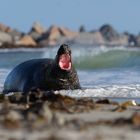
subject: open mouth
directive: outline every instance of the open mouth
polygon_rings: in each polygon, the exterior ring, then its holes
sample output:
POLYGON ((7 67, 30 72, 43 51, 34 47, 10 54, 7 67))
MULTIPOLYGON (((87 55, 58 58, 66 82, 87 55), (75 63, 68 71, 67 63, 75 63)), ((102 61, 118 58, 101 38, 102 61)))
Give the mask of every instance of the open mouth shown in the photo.
POLYGON ((71 56, 68 54, 62 54, 59 58, 59 65, 62 70, 70 70, 71 68, 71 56))

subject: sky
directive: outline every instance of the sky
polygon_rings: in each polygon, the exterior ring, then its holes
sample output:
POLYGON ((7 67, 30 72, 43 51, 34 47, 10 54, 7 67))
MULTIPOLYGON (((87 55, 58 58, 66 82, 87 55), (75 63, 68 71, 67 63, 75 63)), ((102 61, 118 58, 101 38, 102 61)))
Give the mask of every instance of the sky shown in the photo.
POLYGON ((113 26, 119 33, 127 31, 131 33, 138 34, 140 31, 140 0, 0 0, 0 23, 2 23, 7 25, 13 28, 15 28, 21 31, 28 32, 32 25, 35 21, 39 21, 42 25, 48 28, 52 25, 64 26, 69 28, 72 30, 77 31, 81 25, 84 25, 87 31, 99 29, 103 24, 109 24, 113 26))

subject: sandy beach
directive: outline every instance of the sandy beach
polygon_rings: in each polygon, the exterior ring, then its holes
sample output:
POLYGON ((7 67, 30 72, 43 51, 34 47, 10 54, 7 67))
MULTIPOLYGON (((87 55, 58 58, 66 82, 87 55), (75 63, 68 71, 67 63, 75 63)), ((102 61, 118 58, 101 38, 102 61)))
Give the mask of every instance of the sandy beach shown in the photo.
POLYGON ((4 140, 14 139, 15 140, 19 139, 34 140, 81 140, 117 140, 125 140, 123 139, 131 140, 135 140, 139 139, 140 121, 140 114, 139 112, 140 106, 133 101, 127 101, 120 103, 112 101, 107 99, 103 99, 79 98, 77 99, 66 96, 62 96, 61 94, 48 93, 44 92, 35 92, 28 94, 28 96, 23 96, 19 93, 6 97, 1 94, 0 113, 0 137, 4 140))

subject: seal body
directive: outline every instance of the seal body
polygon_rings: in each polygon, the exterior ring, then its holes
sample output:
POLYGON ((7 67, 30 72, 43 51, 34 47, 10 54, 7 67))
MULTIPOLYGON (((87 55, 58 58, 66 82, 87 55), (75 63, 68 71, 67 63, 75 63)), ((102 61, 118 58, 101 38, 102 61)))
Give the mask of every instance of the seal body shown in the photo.
POLYGON ((28 92, 35 89, 46 90, 52 90, 71 89, 79 89, 80 87, 78 76, 76 71, 72 64, 71 56, 71 52, 69 46, 65 44, 64 44, 60 46, 60 47, 55 58, 56 59, 35 59, 24 62, 15 67, 10 73, 7 77, 4 84, 4 93, 15 92, 28 92))

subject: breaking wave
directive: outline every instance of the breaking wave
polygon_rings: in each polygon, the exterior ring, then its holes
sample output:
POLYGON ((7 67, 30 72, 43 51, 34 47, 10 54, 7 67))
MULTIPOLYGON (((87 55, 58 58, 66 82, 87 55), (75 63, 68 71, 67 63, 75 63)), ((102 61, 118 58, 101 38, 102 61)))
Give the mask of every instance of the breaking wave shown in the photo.
MULTIPOLYGON (((135 48, 117 47, 112 48, 108 47, 100 46, 101 47, 85 46, 73 46, 71 47, 72 51, 72 56, 74 64, 78 69, 90 69, 88 70, 95 69, 110 68, 131 67, 135 67, 140 66, 140 49, 135 48)), ((2 60, 0 66, 0 67, 4 66, 11 67, 15 65, 16 64, 20 63, 29 59, 40 58, 54 58, 56 54, 58 47, 54 47, 54 48, 31 49, 22 49, 6 50, 2 52, 0 50, 0 59, 2 60)))
POLYGON ((82 69, 96 69, 109 68, 113 68, 128 67, 126 68, 133 67, 139 67, 140 65, 140 49, 132 49, 120 47, 116 48, 109 48, 103 47, 92 49, 91 47, 89 48, 84 48, 83 50, 81 49, 80 51, 78 50, 73 51, 74 53, 74 64, 75 64, 77 68, 82 69), (74 51, 78 51, 76 52, 74 51), (78 56, 77 54, 78 53, 78 56))
MULTIPOLYGON (((140 85, 118 85, 120 86, 116 85, 111 85, 113 86, 106 86, 100 87, 102 86, 96 86, 90 89, 91 88, 80 90, 73 90, 75 91, 68 90, 70 91, 62 90, 60 93, 62 93, 63 95, 67 95, 73 97, 94 97, 92 98, 97 97, 114 97, 119 98, 117 97, 124 98, 139 98, 140 100, 140 85)), ((60 92, 56 91, 56 93, 58 93, 60 92)))
MULTIPOLYGON (((79 69, 100 69, 105 68, 130 67, 140 66, 140 49, 138 48, 128 48, 121 46, 123 47, 108 47, 102 46, 98 47, 90 46, 73 46, 71 47, 72 51, 72 56, 74 63, 75 66, 79 69)), ((49 57, 54 58, 58 48, 54 48, 47 51, 47 50, 43 53, 42 57, 44 58, 49 57)))

